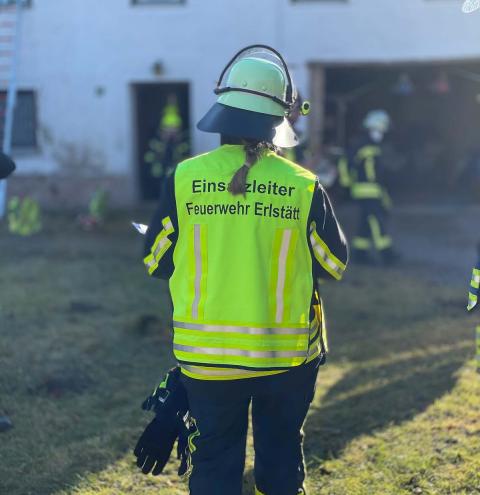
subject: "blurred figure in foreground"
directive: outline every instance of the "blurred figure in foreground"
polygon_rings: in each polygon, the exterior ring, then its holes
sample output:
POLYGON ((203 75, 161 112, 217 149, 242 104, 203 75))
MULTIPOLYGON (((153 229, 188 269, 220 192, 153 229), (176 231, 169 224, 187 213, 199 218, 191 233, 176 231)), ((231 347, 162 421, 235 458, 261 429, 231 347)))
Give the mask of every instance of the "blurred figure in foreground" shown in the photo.
POLYGON ((150 140, 149 144, 149 148, 144 157, 145 162, 150 166, 152 177, 159 180, 159 189, 161 192, 165 178, 173 175, 176 165, 185 159, 189 156, 190 148, 188 142, 188 138, 183 131, 183 123, 178 105, 177 96, 173 93, 168 96, 166 105, 163 110, 158 131, 157 136, 150 140))
POLYGON ((386 227, 388 212, 391 208, 391 199, 384 186, 384 170, 381 163, 382 155, 382 149, 381 144, 391 124, 389 115, 383 110, 375 110, 368 113, 363 123, 364 130, 358 144, 350 151, 348 159, 351 198, 358 205, 359 217, 359 222, 356 235, 353 240, 353 260, 359 263, 372 263, 371 254, 372 248, 379 254, 382 261, 386 264, 391 264, 397 261, 397 256, 393 249, 392 238, 387 234, 386 227))
POLYGON ((16 168, 15 164, 12 159, 3 153, 0 152, 0 180, 3 179, 7 178, 15 169, 16 168))

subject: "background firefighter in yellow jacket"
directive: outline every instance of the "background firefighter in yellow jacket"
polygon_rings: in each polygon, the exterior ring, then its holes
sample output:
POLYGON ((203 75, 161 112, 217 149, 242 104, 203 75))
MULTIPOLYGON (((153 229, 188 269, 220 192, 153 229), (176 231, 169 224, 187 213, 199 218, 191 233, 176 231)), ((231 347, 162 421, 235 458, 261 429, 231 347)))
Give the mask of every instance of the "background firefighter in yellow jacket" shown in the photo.
POLYGON ((174 354, 181 368, 183 382, 187 391, 191 420, 196 426, 189 439, 189 486, 191 495, 241 495, 249 410, 251 405, 255 455, 256 494, 266 495, 303 495, 305 473, 302 449, 302 426, 314 394, 318 366, 324 362, 327 345, 322 306, 317 287, 318 277, 341 279, 348 259, 346 242, 326 193, 312 173, 279 155, 277 149, 293 147, 299 142, 286 116, 295 104, 292 78, 281 55, 269 47, 257 45, 240 51, 222 72, 216 91, 219 99, 197 125, 202 131, 221 134, 222 145, 213 151, 184 161, 166 183, 159 207, 147 232, 144 262, 150 275, 168 279, 173 302, 174 354))
POLYGON ((150 168, 150 174, 152 178, 159 181, 160 186, 159 191, 163 186, 163 181, 173 173, 177 164, 188 157, 190 153, 190 149, 188 138, 183 129, 183 123, 176 95, 173 93, 168 95, 167 102, 163 109, 157 133, 157 135, 150 140, 148 149, 145 154, 144 159, 146 163, 150 168))
POLYGON ((393 249, 392 239, 388 233, 386 227, 387 216, 391 206, 391 200, 384 184, 384 169, 382 165, 382 149, 381 144, 390 127, 390 118, 384 110, 375 110, 368 113, 363 124, 365 131, 358 144, 350 151, 348 159, 349 179, 351 198, 358 206, 359 220, 357 232, 352 242, 353 250, 353 259, 360 263, 367 263, 371 261, 372 250, 377 252, 382 260, 387 264, 397 261, 397 256, 393 249))

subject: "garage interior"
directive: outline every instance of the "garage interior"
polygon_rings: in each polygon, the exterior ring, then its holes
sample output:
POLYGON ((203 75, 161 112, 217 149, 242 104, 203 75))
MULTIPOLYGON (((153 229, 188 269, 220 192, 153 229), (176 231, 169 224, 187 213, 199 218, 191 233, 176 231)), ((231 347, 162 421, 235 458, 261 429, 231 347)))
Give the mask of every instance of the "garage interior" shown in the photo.
POLYGON ((321 108, 321 112, 312 112, 310 139, 313 148, 317 147, 324 152, 333 147, 345 150, 359 134, 364 116, 369 110, 381 108, 386 110, 392 118, 393 127, 385 143, 386 166, 389 170, 391 179, 390 187, 394 195, 403 198, 425 200, 442 196, 480 199, 480 142, 478 128, 480 121, 480 61, 452 62, 395 64, 330 65, 310 64, 312 108, 321 108))

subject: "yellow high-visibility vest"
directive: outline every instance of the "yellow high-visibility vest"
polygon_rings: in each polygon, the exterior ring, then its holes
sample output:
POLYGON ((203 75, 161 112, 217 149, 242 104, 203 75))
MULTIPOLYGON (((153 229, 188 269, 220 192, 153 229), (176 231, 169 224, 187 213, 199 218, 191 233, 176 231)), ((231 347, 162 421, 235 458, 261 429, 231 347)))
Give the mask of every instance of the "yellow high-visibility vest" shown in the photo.
MULTIPOLYGON (((175 269, 169 283, 174 307, 174 355, 185 370, 197 366, 219 369, 276 371, 303 364, 311 358, 310 337, 319 330, 320 322, 312 326, 310 320, 311 301, 313 288, 312 260, 307 240, 308 220, 316 179, 312 173, 272 152, 267 152, 249 171, 246 197, 228 193, 228 184, 245 159, 243 146, 225 145, 209 153, 187 160, 178 166, 175 177, 175 191, 178 219, 178 237, 173 257, 175 269)), ((158 249, 165 249, 171 229, 167 218, 164 238, 159 240, 158 249)))

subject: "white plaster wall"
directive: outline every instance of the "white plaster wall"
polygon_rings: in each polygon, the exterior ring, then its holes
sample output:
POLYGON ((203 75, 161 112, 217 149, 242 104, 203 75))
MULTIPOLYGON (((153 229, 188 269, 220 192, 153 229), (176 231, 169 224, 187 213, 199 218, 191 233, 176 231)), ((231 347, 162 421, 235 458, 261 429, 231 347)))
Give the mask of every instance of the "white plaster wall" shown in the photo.
MULTIPOLYGON (((104 162, 111 173, 132 176, 135 168, 134 148, 135 142, 131 84, 137 82, 186 81, 191 83, 192 126, 215 100, 212 90, 223 66, 236 50, 247 44, 258 42, 273 44, 285 53, 299 85, 305 94, 308 84, 307 63, 311 61, 349 62, 380 61, 384 62, 480 57, 480 11, 469 15, 461 13, 462 0, 314 0, 293 4, 288 0, 189 0, 181 6, 131 6, 129 0, 33 0, 33 7, 24 13, 19 78, 19 87, 38 91, 39 151, 18 154, 19 173, 48 173, 57 169, 56 159, 66 143, 72 143, 79 149, 89 149, 104 162), (165 64, 165 76, 155 78, 150 67, 158 59, 165 64), (105 94, 100 98, 94 93, 97 86, 105 87, 105 94)), ((216 145, 217 137, 195 131, 193 138, 195 152, 201 152, 216 145)))

